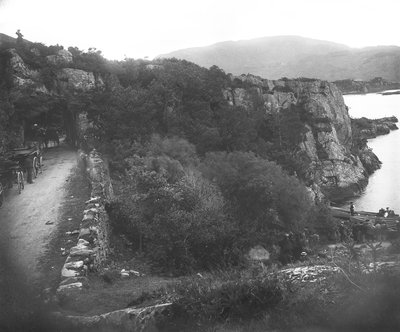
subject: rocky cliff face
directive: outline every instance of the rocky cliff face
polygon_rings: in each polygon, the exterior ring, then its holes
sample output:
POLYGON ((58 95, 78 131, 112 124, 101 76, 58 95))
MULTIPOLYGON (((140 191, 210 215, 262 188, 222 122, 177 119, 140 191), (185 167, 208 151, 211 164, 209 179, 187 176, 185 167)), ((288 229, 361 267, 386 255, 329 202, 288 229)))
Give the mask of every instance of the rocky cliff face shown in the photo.
MULTIPOLYGON (((35 92, 49 95, 54 94, 61 94, 71 92, 76 92, 89 91, 95 88, 104 86, 104 80, 99 76, 95 76, 95 73, 69 67, 73 62, 73 56, 68 50, 59 50, 56 54, 45 57, 49 66, 52 66, 54 76, 50 78, 53 82, 46 82, 43 72, 43 70, 31 70, 14 48, 7 51, 9 55, 8 68, 8 72, 12 75, 13 89, 32 88, 35 92), (58 88, 47 88, 46 84, 58 88)), ((32 50, 32 54, 38 51, 32 50)))
POLYGON ((297 111, 302 113, 304 132, 302 140, 295 151, 307 164, 303 166, 306 170, 304 175, 306 182, 316 191, 320 190, 331 199, 337 199, 347 196, 351 196, 361 191, 368 182, 368 174, 379 167, 379 162, 375 155, 368 149, 357 154, 352 153, 353 140, 351 123, 349 115, 340 90, 333 84, 325 81, 304 79, 292 80, 281 80, 271 81, 248 75, 243 75, 239 77, 232 77, 232 82, 242 82, 242 87, 227 89, 224 93, 225 97, 231 104, 248 108, 252 105, 255 93, 264 102, 263 106, 266 113, 278 113, 287 108, 295 106, 297 111))
MULTIPOLYGON (((80 98, 84 94, 98 89, 102 89, 105 85, 105 80, 100 74, 75 68, 74 57, 69 51, 62 49, 50 55, 42 54, 40 50, 27 43, 24 49, 20 50, 13 48, 2 50, 0 60, 0 102, 7 103, 19 114, 19 118, 13 124, 20 127, 11 131, 17 132, 22 141, 26 140, 23 134, 32 123, 39 121, 44 126, 57 124, 51 123, 43 123, 44 119, 63 119, 63 125, 70 143, 76 144, 79 126, 78 121, 78 114, 82 112, 80 98)), ((0 137, 0 152, 2 147, 8 145, 5 138, 0 137)), ((0 126, 0 130, 12 130, 7 128, 0 126)))

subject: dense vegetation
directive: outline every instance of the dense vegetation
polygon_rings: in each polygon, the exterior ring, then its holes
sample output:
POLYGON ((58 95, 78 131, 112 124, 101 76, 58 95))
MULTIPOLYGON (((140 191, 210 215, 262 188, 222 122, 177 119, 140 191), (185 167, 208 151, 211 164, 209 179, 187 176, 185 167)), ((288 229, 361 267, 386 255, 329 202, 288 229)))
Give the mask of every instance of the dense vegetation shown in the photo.
POLYGON ((280 241, 284 233, 302 231, 305 227, 314 228, 325 224, 329 217, 327 210, 316 206, 300 177, 307 171, 296 146, 302 139, 306 115, 294 107, 272 114, 265 114, 260 98, 254 92, 251 110, 230 105, 223 93, 232 83, 227 75, 217 67, 205 69, 188 62, 172 59, 147 62, 130 60, 114 65, 114 72, 121 83, 97 92, 87 103, 89 118, 94 125, 88 133, 87 144, 95 146, 109 156, 111 168, 115 177, 120 179, 120 195, 118 201, 111 204, 109 209, 116 230, 129 235, 136 249, 147 257, 155 270, 177 274, 239 264, 250 247, 260 244, 270 249, 280 241))

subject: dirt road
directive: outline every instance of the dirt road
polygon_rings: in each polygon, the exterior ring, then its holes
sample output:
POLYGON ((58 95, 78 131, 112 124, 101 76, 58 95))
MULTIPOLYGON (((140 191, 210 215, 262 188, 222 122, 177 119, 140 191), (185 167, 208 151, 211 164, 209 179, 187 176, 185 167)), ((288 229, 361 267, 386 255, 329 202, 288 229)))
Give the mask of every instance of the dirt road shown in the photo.
POLYGON ((6 248, 7 260, 19 268, 27 281, 35 283, 39 277, 38 262, 45 252, 45 248, 56 232, 59 222, 59 209, 66 196, 65 184, 77 162, 77 155, 75 151, 60 147, 50 149, 45 153, 43 173, 38 175, 33 184, 25 184, 25 189, 19 195, 15 186, 8 191, 5 201, 0 211, 0 219, 1 231, 0 238, 3 248, 6 248))

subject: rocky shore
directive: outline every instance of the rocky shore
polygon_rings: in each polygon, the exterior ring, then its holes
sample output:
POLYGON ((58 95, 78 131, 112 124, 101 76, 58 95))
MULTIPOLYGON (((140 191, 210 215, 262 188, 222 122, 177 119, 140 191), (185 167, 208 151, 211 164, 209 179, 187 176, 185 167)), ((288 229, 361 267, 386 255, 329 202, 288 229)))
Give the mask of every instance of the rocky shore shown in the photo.
POLYGON ((343 94, 363 94, 368 93, 381 92, 387 90, 400 89, 400 83, 396 82, 390 82, 380 77, 377 77, 369 81, 363 81, 350 79, 334 81, 333 83, 336 85, 343 94))
POLYGON ((390 117, 386 117, 378 119, 368 119, 364 117, 357 119, 351 119, 353 131, 358 132, 358 135, 363 139, 369 139, 377 137, 377 136, 389 134, 391 130, 397 130, 398 128, 396 124, 399 120, 394 116, 390 117))

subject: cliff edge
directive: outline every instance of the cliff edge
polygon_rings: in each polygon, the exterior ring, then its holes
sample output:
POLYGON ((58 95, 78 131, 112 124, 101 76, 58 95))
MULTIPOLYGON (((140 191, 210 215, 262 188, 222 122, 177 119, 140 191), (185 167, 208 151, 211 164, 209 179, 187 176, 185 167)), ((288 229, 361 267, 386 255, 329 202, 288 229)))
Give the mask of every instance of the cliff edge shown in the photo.
POLYGON ((301 123, 301 140, 293 150, 302 164, 301 174, 297 174, 317 193, 320 191, 327 197, 333 200, 351 196, 360 192, 367 184, 369 174, 380 167, 380 161, 365 145, 356 150, 353 143, 353 135, 351 121, 341 92, 336 85, 325 81, 310 79, 295 79, 267 80, 250 75, 243 75, 238 77, 231 77, 232 81, 237 83, 225 91, 226 98, 232 105, 241 106, 248 109, 254 106, 254 93, 263 102, 262 106, 266 114, 277 115, 283 111, 297 112, 301 123))

